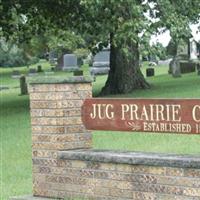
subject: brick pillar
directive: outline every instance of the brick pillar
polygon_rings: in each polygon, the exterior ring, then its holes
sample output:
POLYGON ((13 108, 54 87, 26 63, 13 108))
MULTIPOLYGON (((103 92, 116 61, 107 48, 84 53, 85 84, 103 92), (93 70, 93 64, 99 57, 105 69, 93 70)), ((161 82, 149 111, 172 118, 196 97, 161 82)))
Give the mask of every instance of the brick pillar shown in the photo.
POLYGON ((59 160, 57 156, 59 150, 82 149, 91 148, 91 133, 85 129, 81 119, 81 107, 84 99, 92 97, 92 90, 91 81, 85 78, 76 77, 65 80, 52 80, 48 82, 47 78, 40 80, 30 81, 29 88, 30 99, 32 134, 32 147, 33 169, 33 195, 48 197, 57 196, 52 194, 51 185, 48 180, 51 175, 62 174, 62 170, 68 165, 67 161, 59 160))

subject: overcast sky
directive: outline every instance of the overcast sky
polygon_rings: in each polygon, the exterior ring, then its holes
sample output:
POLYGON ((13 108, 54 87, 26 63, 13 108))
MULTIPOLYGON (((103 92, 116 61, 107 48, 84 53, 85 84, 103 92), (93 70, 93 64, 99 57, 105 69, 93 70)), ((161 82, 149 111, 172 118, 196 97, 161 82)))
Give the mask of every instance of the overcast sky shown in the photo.
MULTIPOLYGON (((162 44, 166 47, 168 44, 171 38, 170 36, 170 32, 168 31, 164 32, 166 33, 161 34, 156 36, 157 35, 152 36, 150 43, 150 44, 154 44, 158 42, 162 44)), ((200 25, 200 21, 199 24, 195 25, 192 25, 190 26, 192 30, 192 34, 196 41, 200 41, 200 31, 198 31, 198 26, 200 25)))

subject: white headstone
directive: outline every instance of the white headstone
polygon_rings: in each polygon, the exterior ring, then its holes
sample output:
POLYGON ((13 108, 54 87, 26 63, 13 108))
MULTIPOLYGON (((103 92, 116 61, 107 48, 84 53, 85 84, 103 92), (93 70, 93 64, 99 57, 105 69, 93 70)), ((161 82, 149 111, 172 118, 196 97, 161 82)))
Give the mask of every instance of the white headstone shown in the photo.
POLYGON ((197 55, 197 45, 195 40, 193 39, 191 40, 190 41, 190 59, 197 59, 198 58, 197 55))

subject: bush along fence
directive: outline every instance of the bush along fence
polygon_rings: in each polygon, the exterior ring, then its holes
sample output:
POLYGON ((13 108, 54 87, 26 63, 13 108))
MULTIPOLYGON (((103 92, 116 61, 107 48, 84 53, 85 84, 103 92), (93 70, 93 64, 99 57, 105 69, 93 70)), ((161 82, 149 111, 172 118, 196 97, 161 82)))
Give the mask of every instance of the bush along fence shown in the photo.
POLYGON ((12 199, 24 200, 33 199, 59 198, 68 199, 78 198, 83 199, 99 199, 144 200, 175 200, 200 200, 200 156, 192 156, 168 154, 144 153, 101 150, 93 150, 91 133, 88 129, 120 130, 135 131, 174 132, 192 133, 199 134, 199 129, 198 124, 200 120, 200 100, 157 100, 111 99, 92 99, 92 90, 91 79, 84 77, 75 77, 67 79, 51 79, 46 78, 31 80, 29 86, 31 113, 32 135, 33 182, 33 196, 13 197, 12 199))

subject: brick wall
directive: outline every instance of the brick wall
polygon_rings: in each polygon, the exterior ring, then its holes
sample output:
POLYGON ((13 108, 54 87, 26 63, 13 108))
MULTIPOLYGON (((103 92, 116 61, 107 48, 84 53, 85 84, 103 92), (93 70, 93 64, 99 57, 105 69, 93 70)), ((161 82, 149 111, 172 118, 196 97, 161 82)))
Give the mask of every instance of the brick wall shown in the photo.
POLYGON ((135 157, 128 157, 128 153, 119 153, 115 152, 115 157, 107 158, 110 152, 103 151, 98 155, 89 156, 92 151, 90 152, 83 149, 91 149, 91 135, 90 131, 86 130, 81 120, 81 106, 85 98, 92 97, 92 92, 91 83, 85 82, 80 83, 68 83, 32 84, 29 86, 31 113, 32 135, 33 169, 33 195, 37 196, 57 198, 68 198, 79 197, 89 199, 116 199, 153 200, 200 200, 200 161, 198 157, 192 159, 183 157, 173 162, 173 156, 169 155, 166 159, 159 156, 160 162, 151 155, 135 157), (73 157, 75 153, 77 157, 73 157))
POLYGON ((37 184, 38 188, 39 188, 35 194, 48 197, 70 198, 77 197, 89 199, 117 199, 126 200, 130 199, 139 200, 196 200, 200 199, 200 169, 165 167, 155 166, 135 165, 110 163, 76 160, 62 160, 63 162, 58 166, 53 167, 52 163, 48 165, 44 163, 35 164, 34 171, 39 176, 38 179, 44 181, 37 184))
POLYGON ((32 147, 33 169, 33 195, 46 196, 45 189, 49 182, 48 174, 53 170, 53 173, 58 173, 62 174, 63 168, 64 167, 68 166, 68 162, 58 159, 57 156, 58 150, 70 149, 91 148, 91 135, 90 131, 86 130, 83 125, 81 119, 81 107, 85 98, 90 98, 92 95, 91 83, 71 83, 63 84, 57 83, 53 84, 30 84, 29 87, 30 99, 32 134, 32 147))

